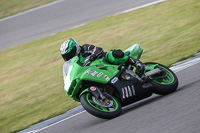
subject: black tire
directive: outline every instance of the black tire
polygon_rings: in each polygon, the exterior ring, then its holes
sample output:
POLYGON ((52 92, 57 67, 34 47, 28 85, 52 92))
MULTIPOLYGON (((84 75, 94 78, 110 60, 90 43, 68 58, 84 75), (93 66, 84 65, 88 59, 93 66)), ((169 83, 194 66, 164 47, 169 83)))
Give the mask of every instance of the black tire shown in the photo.
POLYGON ((88 99, 87 101, 88 97, 92 95, 91 93, 87 92, 83 94, 80 98, 81 103, 84 109, 91 114, 97 117, 105 119, 111 119, 116 117, 120 115, 121 113, 122 108, 121 105, 116 98, 112 97, 112 99, 114 99, 116 101, 117 107, 114 111, 110 112, 106 112, 106 111, 99 110, 91 105, 88 101, 88 99))
POLYGON ((159 83, 154 80, 150 80, 149 78, 149 81, 147 81, 153 85, 153 89, 154 93, 161 95, 166 95, 171 93, 175 91, 176 91, 176 90, 178 87, 178 79, 174 72, 172 71, 167 67, 161 64, 152 62, 148 62, 146 63, 145 64, 145 65, 156 64, 158 64, 158 67, 160 67, 167 72, 168 76, 169 74, 173 80, 169 83, 167 84, 163 84, 159 83))

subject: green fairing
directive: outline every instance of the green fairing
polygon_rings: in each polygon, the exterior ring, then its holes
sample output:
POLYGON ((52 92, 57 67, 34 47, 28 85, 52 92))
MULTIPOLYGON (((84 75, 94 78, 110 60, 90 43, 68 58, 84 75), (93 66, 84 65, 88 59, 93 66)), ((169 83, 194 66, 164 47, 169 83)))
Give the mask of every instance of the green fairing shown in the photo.
POLYGON ((83 93, 88 92, 89 92, 89 88, 88 88, 84 90, 83 90, 79 96, 80 97, 83 93))
POLYGON ((85 59, 85 57, 84 59, 82 53, 80 53, 80 62, 83 63, 84 63, 85 59))
MULTIPOLYGON (((71 82, 70 86, 66 88, 65 87, 65 92, 68 96, 72 97, 75 101, 80 101, 80 94, 82 94, 87 91, 89 90, 87 89, 81 90, 81 86, 83 81, 90 81, 96 83, 102 84, 106 84, 119 72, 118 67, 118 64, 124 64, 128 59, 128 56, 125 55, 123 58, 119 59, 113 58, 113 56, 109 56, 114 63, 112 64, 108 63, 105 58, 99 59, 97 59, 91 63, 90 64, 89 66, 81 67, 82 63, 84 63, 85 57, 84 59, 81 53, 80 56, 75 56, 71 61, 69 66, 71 67, 71 71, 69 72, 70 74, 68 79, 66 82, 67 85, 69 81, 70 82, 71 82), (116 64, 117 64, 117 65, 113 65, 116 64)), ((143 50, 140 48, 139 44, 135 45, 134 45, 128 49, 123 52, 130 51, 130 56, 134 56, 134 58, 139 59, 141 54, 143 50), (137 48, 137 50, 136 50, 132 48, 137 48), (137 53, 132 53, 135 52, 137 53), (139 46, 139 50, 138 48, 139 46)), ((149 69, 153 69, 151 68, 146 68, 149 69)), ((64 75, 67 76, 67 74, 64 75)))
POLYGON ((103 84, 107 84, 107 82, 115 76, 119 71, 117 68, 118 68, 118 66, 110 64, 105 61, 105 59, 98 59, 94 61, 88 66, 83 67, 79 64, 77 64, 79 57, 77 56, 73 58, 70 64, 71 65, 73 66, 72 71, 70 74, 70 78, 71 84, 69 89, 67 93, 67 95, 73 98, 74 100, 79 101, 79 97, 77 97, 77 95, 80 89, 80 85, 81 85, 83 80, 87 80, 103 84), (105 64, 102 66, 97 67, 96 65, 100 65, 98 64, 105 64), (102 75, 98 77, 98 76, 100 73, 104 73, 102 75), (94 73, 96 70, 96 74, 92 75, 93 71, 94 73), (87 74, 86 73, 91 70, 91 72, 87 74))
POLYGON ((159 65, 157 64, 149 64, 151 65, 147 65, 145 68, 145 72, 152 70, 157 66, 159 65))

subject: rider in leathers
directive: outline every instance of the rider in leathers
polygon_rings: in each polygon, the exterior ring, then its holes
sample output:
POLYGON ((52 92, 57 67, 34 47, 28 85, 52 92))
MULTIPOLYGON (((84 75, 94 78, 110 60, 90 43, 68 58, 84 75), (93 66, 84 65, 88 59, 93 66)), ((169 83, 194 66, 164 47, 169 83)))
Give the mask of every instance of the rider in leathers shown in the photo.
POLYGON ((79 61, 84 64, 81 66, 86 66, 88 65, 97 58, 101 58, 105 57, 106 61, 112 64, 128 64, 136 66, 136 67, 141 75, 144 72, 145 66, 143 63, 129 56, 125 55, 123 51, 119 49, 111 50, 107 52, 104 52, 102 48, 94 46, 95 45, 85 44, 82 46, 80 46, 77 42, 70 38, 61 45, 60 51, 62 56, 65 61, 67 61, 71 59, 76 55, 80 57, 81 56, 85 58, 85 61, 79 61))

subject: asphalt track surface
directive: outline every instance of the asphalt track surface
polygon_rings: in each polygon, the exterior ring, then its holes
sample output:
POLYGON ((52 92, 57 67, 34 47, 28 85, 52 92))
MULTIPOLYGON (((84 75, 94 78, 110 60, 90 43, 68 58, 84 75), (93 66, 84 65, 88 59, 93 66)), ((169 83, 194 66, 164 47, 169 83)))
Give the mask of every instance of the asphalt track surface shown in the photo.
MULTIPOLYGON (((129 9, 159 0, 95 0, 59 0, 55 2, 35 9, 34 9, 6 18, 0 20, 0 50, 2 50, 14 46, 34 40, 43 37, 50 35, 54 33, 74 27, 80 25, 84 24, 91 21, 122 12, 129 9)), ((68 38, 70 37, 65 37, 68 38)))
POLYGON ((179 81, 179 86, 177 91, 169 95, 165 96, 154 95, 142 101, 128 106, 123 108, 122 114, 118 117, 110 120, 106 120, 95 117, 86 112, 84 112, 76 116, 61 122, 39 131, 39 133, 200 133, 200 68, 200 63, 180 71, 176 73, 178 77, 179 81))

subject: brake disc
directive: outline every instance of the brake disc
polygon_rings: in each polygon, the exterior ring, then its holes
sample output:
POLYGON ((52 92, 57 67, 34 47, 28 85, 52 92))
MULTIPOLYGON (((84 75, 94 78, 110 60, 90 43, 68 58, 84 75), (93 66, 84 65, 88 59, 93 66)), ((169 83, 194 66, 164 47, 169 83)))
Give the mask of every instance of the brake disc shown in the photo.
POLYGON ((97 97, 92 96, 92 100, 98 105, 104 107, 109 108, 113 106, 113 100, 111 100, 107 98, 103 101, 103 100, 95 98, 97 97))

